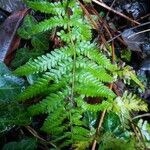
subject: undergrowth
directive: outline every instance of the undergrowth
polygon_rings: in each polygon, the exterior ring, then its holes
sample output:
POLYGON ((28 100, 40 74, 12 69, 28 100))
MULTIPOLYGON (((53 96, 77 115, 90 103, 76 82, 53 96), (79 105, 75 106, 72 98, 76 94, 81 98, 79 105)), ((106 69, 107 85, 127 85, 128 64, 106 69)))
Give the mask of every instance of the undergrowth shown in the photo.
POLYGON ((132 121, 133 112, 137 111, 147 111, 147 105, 135 95, 129 92, 125 92, 122 96, 119 96, 112 90, 111 85, 119 79, 126 78, 134 80, 138 84, 142 86, 136 77, 134 73, 127 68, 123 69, 112 63, 102 51, 100 50, 98 45, 92 41, 92 27, 87 17, 84 15, 79 2, 74 0, 70 1, 65 0, 60 2, 34 1, 27 1, 27 5, 36 11, 38 11, 46 14, 46 19, 36 24, 32 23, 23 25, 19 30, 19 35, 24 38, 33 40, 37 35, 41 37, 37 39, 44 47, 45 36, 40 36, 43 35, 48 35, 50 33, 57 37, 59 44, 56 48, 48 50, 48 53, 29 60, 28 62, 15 70, 14 74, 18 76, 35 77, 32 84, 28 86, 25 90, 16 97, 17 101, 28 106, 27 109, 28 114, 33 118, 39 115, 43 115, 44 120, 40 128, 41 132, 45 132, 48 136, 47 140, 54 149, 73 148, 79 150, 91 148, 95 140, 98 144, 99 149, 135 149, 137 148, 144 149, 146 144, 143 144, 139 130, 135 132, 136 125, 132 121), (107 112, 100 130, 98 129, 99 115, 103 111, 107 112))

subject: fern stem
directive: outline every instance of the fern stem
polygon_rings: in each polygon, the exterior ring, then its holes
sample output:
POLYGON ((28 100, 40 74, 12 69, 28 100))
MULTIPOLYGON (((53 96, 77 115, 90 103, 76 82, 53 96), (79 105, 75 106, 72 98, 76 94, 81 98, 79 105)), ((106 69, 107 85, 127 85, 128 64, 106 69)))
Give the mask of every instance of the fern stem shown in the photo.
MULTIPOLYGON (((76 49, 75 49, 75 45, 71 36, 70 36, 70 41, 73 49, 73 70, 72 70, 72 88, 71 88, 71 102, 72 102, 72 105, 74 104, 75 72, 76 72, 76 49)), ((70 25, 68 25, 68 29, 71 34, 71 28, 70 28, 70 25)), ((70 34, 69 34, 70 35, 70 34)))
MULTIPOLYGON (((75 83, 75 79, 76 65, 76 52, 75 45, 72 38, 70 32, 71 34, 71 28, 69 22, 68 25, 68 30, 70 38, 70 40, 73 50, 73 61, 72 76, 72 80, 71 95, 71 102, 72 108, 74 105, 74 93, 75 83)), ((72 114, 71 110, 69 110, 70 112, 69 111, 70 127, 71 133, 73 133, 73 127, 72 114)), ((67 9, 69 8, 66 8, 66 13, 68 10, 67 9)), ((68 0, 68 4, 69 6, 69 2, 68 0)), ((68 13, 68 17, 69 19, 69 15, 68 13)), ((70 135, 72 136, 72 134, 70 135)), ((72 137, 70 138, 72 139, 72 137)))

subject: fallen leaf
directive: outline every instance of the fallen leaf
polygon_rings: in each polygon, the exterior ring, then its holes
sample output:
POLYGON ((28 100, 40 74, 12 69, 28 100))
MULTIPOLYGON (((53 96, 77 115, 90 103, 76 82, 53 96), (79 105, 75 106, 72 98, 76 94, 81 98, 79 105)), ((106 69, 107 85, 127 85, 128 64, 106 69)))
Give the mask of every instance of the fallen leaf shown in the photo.
POLYGON ((19 93, 20 93, 24 85, 24 80, 20 78, 14 76, 11 72, 5 65, 4 63, 0 62, 0 99, 1 99, 6 102, 6 100, 11 100, 19 93))
POLYGON ((0 61, 2 61, 6 63, 7 64, 9 63, 12 58, 12 54, 17 47, 18 47, 20 43, 20 39, 16 34, 16 32, 18 28, 22 22, 23 18, 31 11, 29 9, 25 9, 21 11, 19 11, 14 13, 6 19, 4 23, 1 25, 0 30, 0 61))
POLYGON ((18 77, 14 76, 10 70, 8 69, 4 63, 0 62, 0 133, 2 133, 8 131, 16 125, 26 125, 30 123, 30 118, 25 110, 25 109, 22 104, 21 104, 16 101, 16 97, 23 89, 25 85, 25 84, 24 80, 18 77))
POLYGON ((2 9, 11 13, 12 12, 21 10, 25 8, 25 4, 21 1, 23 0, 0 0, 0 8, 2 8, 2 9))

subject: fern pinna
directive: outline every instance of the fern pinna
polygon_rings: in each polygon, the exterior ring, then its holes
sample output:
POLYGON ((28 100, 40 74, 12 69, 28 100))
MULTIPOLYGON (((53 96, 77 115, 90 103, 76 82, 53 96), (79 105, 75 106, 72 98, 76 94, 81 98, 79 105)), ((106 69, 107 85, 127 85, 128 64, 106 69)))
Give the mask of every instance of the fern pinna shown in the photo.
POLYGON ((31 35, 39 34, 39 33, 55 29, 57 35, 62 43, 62 47, 53 50, 49 53, 28 62, 26 64, 15 70, 15 74, 21 76, 25 76, 33 74, 40 74, 36 82, 28 87, 18 96, 18 100, 23 102, 39 95, 45 97, 39 102, 33 105, 29 106, 28 111, 33 116, 40 114, 47 114, 47 118, 45 120, 41 129, 52 136, 50 137, 54 143, 59 143, 60 148, 65 146, 79 143, 83 143, 84 147, 88 146, 93 140, 95 132, 95 129, 85 123, 84 116, 87 112, 97 112, 112 107, 112 99, 116 97, 113 91, 108 88, 108 83, 113 82, 112 72, 117 69, 116 65, 111 64, 110 60, 106 58, 98 48, 96 44, 91 42, 92 36, 91 27, 86 17, 83 17, 83 13, 78 2, 73 0, 68 3, 68 1, 58 2, 52 3, 44 1, 41 2, 37 1, 28 1, 27 4, 35 10, 50 14, 51 17, 33 26, 26 31, 31 35), (87 98, 91 97, 99 98, 99 103, 93 102, 93 104, 87 102, 87 98))

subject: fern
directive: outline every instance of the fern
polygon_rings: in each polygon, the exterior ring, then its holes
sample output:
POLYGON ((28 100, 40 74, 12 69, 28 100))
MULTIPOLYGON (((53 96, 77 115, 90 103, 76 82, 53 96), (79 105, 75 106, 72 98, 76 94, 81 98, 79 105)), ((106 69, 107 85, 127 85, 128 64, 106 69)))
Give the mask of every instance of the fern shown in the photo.
MULTIPOLYGON (((19 76, 38 75, 39 77, 33 84, 28 86, 17 98, 17 100, 23 102, 27 100, 32 99, 40 95, 43 97, 40 101, 29 106, 28 111, 31 116, 35 116, 41 114, 46 114, 47 116, 41 128, 41 130, 47 133, 51 136, 51 140, 60 148, 66 147, 71 145, 76 148, 78 147, 87 148, 95 138, 96 129, 89 127, 88 128, 83 119, 86 112, 93 112, 93 113, 114 108, 114 103, 117 103, 116 95, 112 90, 108 88, 108 83, 111 83, 115 81, 113 74, 118 71, 117 65, 111 64, 110 60, 99 50, 97 44, 91 42, 92 36, 91 27, 86 17, 83 17, 83 13, 78 2, 74 0, 70 1, 64 0, 66 1, 53 3, 47 2, 31 1, 27 1, 27 4, 36 11, 47 13, 50 17, 35 25, 32 25, 24 31, 31 37, 40 34, 56 29, 56 34, 62 42, 62 47, 55 49, 44 55, 40 56, 35 59, 31 59, 24 65, 16 69, 14 73, 19 76), (90 104, 85 100, 90 97, 98 98, 100 100, 98 103, 90 104), (112 100, 116 98, 116 102, 112 100)), ((124 105, 122 105, 117 108, 118 112, 121 111, 120 107, 126 105, 128 112, 132 110, 146 110, 145 105, 137 107, 138 104, 142 104, 140 100, 135 103, 136 107, 132 104, 135 102, 133 97, 133 103, 127 103, 122 99, 124 105)))
POLYGON ((135 95, 131 93, 129 95, 127 91, 125 91, 122 97, 117 97, 115 100, 114 108, 113 108, 116 113, 117 111, 118 116, 119 116, 121 121, 123 125, 128 126, 128 121, 131 121, 131 117, 130 113, 134 112, 135 111, 146 111, 148 110, 147 105, 146 103, 135 95))

